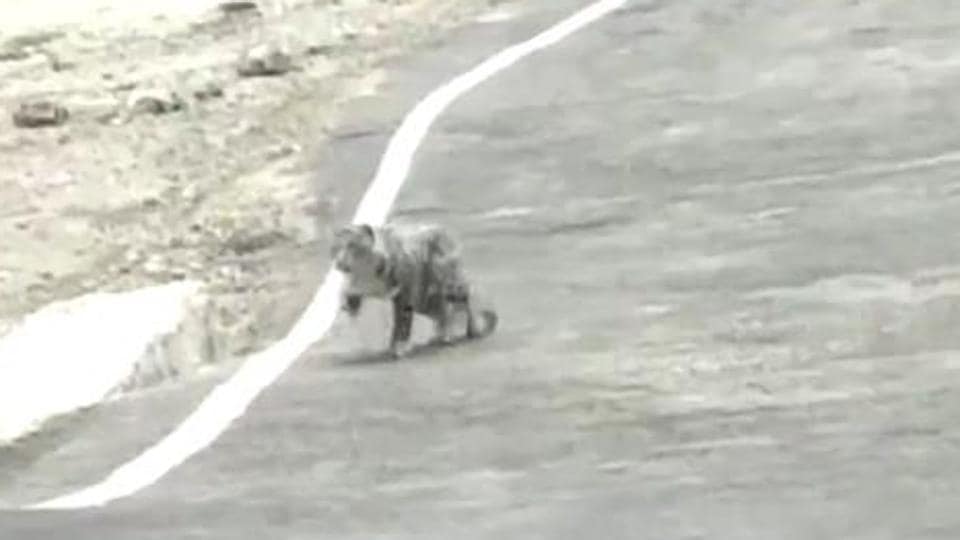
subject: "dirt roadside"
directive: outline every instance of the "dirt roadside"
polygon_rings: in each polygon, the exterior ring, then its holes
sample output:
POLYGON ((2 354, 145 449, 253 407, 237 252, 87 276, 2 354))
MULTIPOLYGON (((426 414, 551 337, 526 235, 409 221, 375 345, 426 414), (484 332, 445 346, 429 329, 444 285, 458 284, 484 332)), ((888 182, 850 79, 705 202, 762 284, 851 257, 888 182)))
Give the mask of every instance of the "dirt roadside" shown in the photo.
POLYGON ((505 2, 501 0, 325 0, 263 3, 258 7, 230 1, 231 10, 212 2, 206 10, 192 9, 130 13, 108 3, 89 0, 92 16, 61 17, 54 26, 20 25, 13 35, 0 30, 0 148, 0 334, 13 321, 47 303, 93 291, 115 291, 186 278, 205 281, 213 300, 215 333, 224 357, 245 353, 281 336, 309 299, 315 280, 308 280, 319 247, 338 208, 336 179, 319 179, 310 173, 329 137, 337 130, 339 105, 352 98, 377 91, 382 61, 428 43, 437 35, 505 2), (261 45, 289 51, 292 66, 278 76, 250 76, 239 74, 238 58, 261 45), (70 114, 61 125, 29 129, 15 126, 13 118, 21 105, 45 100, 65 108, 70 114))

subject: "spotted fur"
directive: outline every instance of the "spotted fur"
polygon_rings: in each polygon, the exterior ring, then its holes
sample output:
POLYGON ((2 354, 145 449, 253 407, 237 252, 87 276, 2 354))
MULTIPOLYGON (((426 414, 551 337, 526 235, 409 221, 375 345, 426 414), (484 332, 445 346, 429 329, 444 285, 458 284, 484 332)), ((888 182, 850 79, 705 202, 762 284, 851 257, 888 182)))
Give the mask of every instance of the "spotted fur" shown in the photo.
POLYGON ((466 314, 466 337, 471 339, 486 336, 495 329, 498 317, 492 309, 475 310, 470 286, 463 270, 458 244, 444 228, 434 225, 417 225, 373 227, 362 224, 344 226, 336 231, 331 254, 335 267, 346 276, 342 307, 351 316, 357 315, 365 298, 378 298, 391 301, 393 310, 393 326, 389 349, 396 356, 403 356, 409 351, 413 317, 416 312, 433 320, 435 331, 434 342, 447 343, 451 342, 450 325, 457 313, 466 314), (482 326, 477 322, 478 314, 483 320, 482 326))

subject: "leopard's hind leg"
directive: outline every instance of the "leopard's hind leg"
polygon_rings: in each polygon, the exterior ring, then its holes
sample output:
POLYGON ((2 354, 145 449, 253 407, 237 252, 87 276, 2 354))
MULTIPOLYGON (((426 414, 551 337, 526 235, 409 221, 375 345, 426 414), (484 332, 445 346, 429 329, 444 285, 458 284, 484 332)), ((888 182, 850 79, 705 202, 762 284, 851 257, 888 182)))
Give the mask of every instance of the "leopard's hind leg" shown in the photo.
POLYGON ((433 311, 432 316, 434 327, 434 335, 431 341, 432 344, 441 345, 446 345, 451 343, 453 339, 450 333, 452 320, 455 314, 454 306, 449 302, 441 298, 433 311))
POLYGON ((488 336, 495 330, 498 323, 498 315, 494 310, 488 307, 476 311, 473 306, 468 302, 466 307, 467 317, 467 322, 466 337, 469 339, 476 339, 488 336), (478 315, 483 321, 482 327, 477 321, 478 315))
POLYGON ((475 297, 466 284, 461 284, 456 294, 448 297, 448 302, 454 310, 465 314, 466 320, 465 338, 470 339, 476 339, 484 337, 492 333, 496 328, 498 321, 498 316, 492 308, 488 307, 477 309, 475 297))

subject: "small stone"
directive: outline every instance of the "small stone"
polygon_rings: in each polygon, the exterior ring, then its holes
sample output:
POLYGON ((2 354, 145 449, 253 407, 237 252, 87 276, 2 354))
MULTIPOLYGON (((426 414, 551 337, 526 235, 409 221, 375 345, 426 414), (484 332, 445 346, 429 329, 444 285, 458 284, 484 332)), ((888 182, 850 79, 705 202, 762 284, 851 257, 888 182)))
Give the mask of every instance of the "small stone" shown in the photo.
POLYGON ((67 171, 59 171, 57 172, 45 177, 42 182, 45 187, 56 188, 67 186, 76 183, 76 177, 67 171))
POLYGON ((140 251, 135 248, 130 248, 124 253, 124 258, 127 264, 134 264, 138 261, 142 259, 143 255, 140 251))
POLYGON ((142 208, 149 210, 154 210, 159 208, 163 205, 163 201, 159 197, 155 196, 146 196, 141 202, 142 208))
POLYGON ((211 81, 204 84, 193 92, 194 97, 199 101, 209 100, 210 99, 219 98, 224 96, 224 92, 222 87, 211 81))
POLYGON ((237 73, 244 77, 273 76, 285 74, 294 68, 291 54, 284 47, 268 44, 261 44, 248 50, 242 55, 237 64, 237 73))
POLYGON ((304 51, 306 55, 313 56, 328 56, 332 54, 335 50, 335 46, 331 44, 317 44, 309 45, 304 51))
POLYGON ((185 108, 185 104, 183 100, 176 92, 166 89, 145 89, 132 92, 127 101, 127 107, 131 114, 151 114, 158 115, 178 111, 185 108))
POLYGON ((199 197, 199 192, 198 188, 196 184, 191 183, 183 187, 180 192, 180 198, 185 201, 191 202, 195 202, 199 197))
POLYGON ((135 81, 120 81, 108 87, 109 90, 115 92, 128 92, 133 90, 138 87, 138 83, 135 81))
POLYGON ((245 232, 247 233, 236 232, 230 235, 224 242, 223 249, 237 255, 246 255, 267 249, 279 243, 289 240, 288 236, 280 231, 266 231, 262 232, 245 232))
POLYGON ((334 35, 346 41, 355 41, 361 34, 360 30, 354 25, 348 22, 342 22, 339 26, 334 29, 334 35))
POLYGON ((58 126, 64 124, 69 117, 69 113, 67 109, 61 105, 47 100, 42 100, 30 102, 22 103, 18 109, 12 114, 13 121, 15 126, 23 128, 32 128, 54 126, 58 126))
POLYGON ((72 62, 62 60, 58 54, 44 49, 41 49, 37 52, 44 57, 51 70, 55 72, 59 72, 75 68, 76 64, 72 62))
POLYGON ((22 61, 30 57, 31 53, 27 50, 23 48, 11 47, 9 48, 4 48, 0 49, 0 62, 22 61))
POLYGON ((240 276, 240 271, 238 267, 227 265, 223 265, 218 268, 216 272, 217 276, 225 280, 230 281, 236 281, 240 276))
POLYGON ((166 266, 162 257, 158 255, 151 255, 143 265, 143 269, 146 273, 155 275, 162 274, 166 270, 166 266))
POLYGON ((298 153, 301 151, 301 147, 294 143, 282 143, 273 146, 266 150, 265 157, 268 160, 281 159, 298 153))
POLYGON ((257 2, 248 0, 235 0, 233 1, 226 1, 218 3, 218 8, 225 13, 234 13, 254 10, 259 12, 259 7, 257 2))

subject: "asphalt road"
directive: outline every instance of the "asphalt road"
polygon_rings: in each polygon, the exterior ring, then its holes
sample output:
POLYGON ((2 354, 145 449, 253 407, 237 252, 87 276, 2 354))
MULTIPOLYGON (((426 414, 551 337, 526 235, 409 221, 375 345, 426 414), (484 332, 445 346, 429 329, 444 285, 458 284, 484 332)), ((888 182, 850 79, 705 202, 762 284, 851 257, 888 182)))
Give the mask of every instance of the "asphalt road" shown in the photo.
MULTIPOLYGON (((749 2, 744 1, 632 2, 628 8, 500 75, 454 105, 429 136, 397 206, 396 219, 437 221, 451 226, 466 242, 469 270, 501 311, 501 331, 486 340, 389 363, 375 355, 386 339, 387 309, 373 305, 355 327, 344 323, 283 377, 215 444, 142 493, 93 512, 0 513, 0 539, 381 538, 919 539, 960 537, 960 395, 955 389, 960 360, 960 179, 957 175, 960 56, 955 47, 960 7, 945 1, 749 2)), ((463 29, 429 52, 397 63, 383 95, 354 105, 356 124, 374 135, 342 138, 321 165, 321 173, 343 176, 347 201, 356 199, 377 161, 389 129, 419 95, 488 54, 566 15, 578 2, 535 0, 515 20, 463 29)), ((49 455, 7 475, 5 500, 31 500, 91 476, 147 441, 109 444, 88 428, 86 443, 50 444, 49 455)), ((124 418, 174 423, 172 400, 185 409, 203 385, 174 391, 124 418)))

